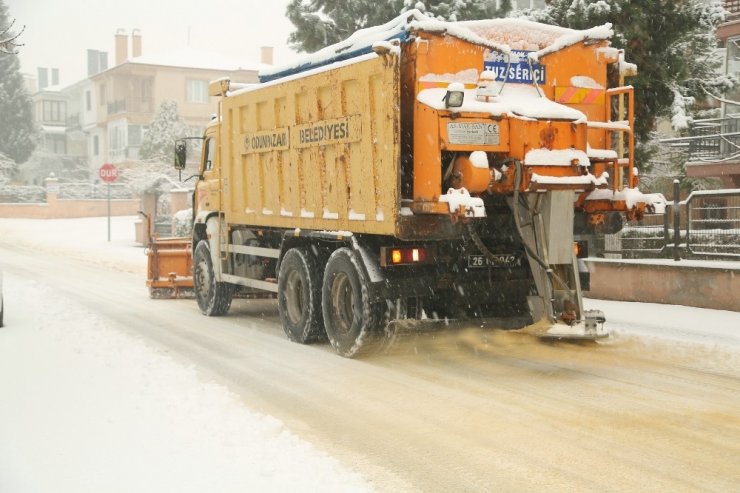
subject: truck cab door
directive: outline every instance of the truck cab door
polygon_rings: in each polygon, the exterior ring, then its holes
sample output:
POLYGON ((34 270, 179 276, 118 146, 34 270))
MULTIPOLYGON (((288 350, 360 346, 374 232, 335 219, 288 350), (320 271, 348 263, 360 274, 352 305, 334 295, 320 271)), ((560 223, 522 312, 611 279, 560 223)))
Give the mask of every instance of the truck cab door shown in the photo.
POLYGON ((196 217, 203 217, 204 213, 219 211, 221 209, 220 196, 220 167, 217 160, 217 144, 215 132, 206 134, 204 143, 200 168, 200 180, 197 186, 197 190, 195 198, 195 209, 196 217))

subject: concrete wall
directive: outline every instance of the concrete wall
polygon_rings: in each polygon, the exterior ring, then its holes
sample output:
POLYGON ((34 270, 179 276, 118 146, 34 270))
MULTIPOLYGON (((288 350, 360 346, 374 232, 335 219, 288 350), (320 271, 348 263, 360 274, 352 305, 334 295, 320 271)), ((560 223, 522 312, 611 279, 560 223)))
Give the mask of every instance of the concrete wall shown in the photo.
POLYGON ((705 308, 740 311, 740 262, 705 261, 637 260, 588 259, 587 263, 591 274, 591 289, 585 296, 598 299, 674 304, 705 308))

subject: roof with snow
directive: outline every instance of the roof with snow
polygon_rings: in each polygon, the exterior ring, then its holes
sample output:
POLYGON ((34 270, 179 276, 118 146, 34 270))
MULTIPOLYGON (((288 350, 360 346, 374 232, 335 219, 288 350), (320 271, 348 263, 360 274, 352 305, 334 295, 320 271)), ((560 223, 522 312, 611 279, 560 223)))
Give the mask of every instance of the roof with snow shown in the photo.
POLYGON ((257 63, 249 62, 219 53, 209 52, 187 48, 163 53, 147 54, 127 60, 127 63, 137 64, 200 69, 207 70, 228 71, 245 70, 258 71, 267 66, 257 63))
POLYGON ((371 52, 373 44, 380 41, 398 40, 405 43, 413 31, 422 31, 443 33, 508 55, 513 50, 531 51, 533 59, 585 40, 604 40, 612 37, 611 23, 585 30, 577 30, 538 23, 522 19, 511 18, 456 22, 441 21, 428 16, 413 8, 384 24, 359 30, 345 40, 303 57, 292 64, 279 67, 267 66, 260 73, 260 82, 266 82, 354 57, 371 52))

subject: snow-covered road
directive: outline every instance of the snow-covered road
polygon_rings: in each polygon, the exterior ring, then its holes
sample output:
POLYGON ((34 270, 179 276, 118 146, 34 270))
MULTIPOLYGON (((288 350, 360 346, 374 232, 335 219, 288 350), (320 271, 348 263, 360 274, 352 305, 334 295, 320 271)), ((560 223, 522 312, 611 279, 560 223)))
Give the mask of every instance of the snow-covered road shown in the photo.
POLYGON ((144 284, 144 249, 132 246, 132 218, 116 219, 112 244, 105 243, 105 218, 68 221, 21 221, 0 219, 0 263, 5 271, 6 325, 0 332, 0 491, 360 491, 364 489, 417 491, 738 491, 740 483, 740 313, 668 306, 588 300, 589 306, 604 309, 616 336, 599 344, 542 343, 526 336, 472 329, 412 336, 383 356, 358 361, 339 358, 326 345, 302 346, 287 341, 280 327, 274 301, 236 300, 229 316, 219 319, 201 318, 193 300, 149 300, 144 284))

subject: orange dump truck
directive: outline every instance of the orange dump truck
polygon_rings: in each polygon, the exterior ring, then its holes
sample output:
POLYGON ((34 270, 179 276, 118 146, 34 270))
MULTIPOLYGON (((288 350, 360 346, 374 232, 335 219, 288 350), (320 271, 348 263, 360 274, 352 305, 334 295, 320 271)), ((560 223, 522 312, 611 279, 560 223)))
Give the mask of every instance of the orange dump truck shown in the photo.
MULTIPOLYGON (((574 251, 574 224, 585 231, 618 213, 632 219, 660 205, 660 197, 640 194, 634 165, 632 88, 608 88, 607 71, 612 64, 623 76, 634 70, 609 43, 610 26, 578 31, 513 19, 445 23, 412 10, 385 25, 359 31, 345 41, 314 54, 294 66, 262 74, 261 84, 241 85, 225 79, 210 83, 211 95, 220 97, 218 117, 207 127, 194 198, 193 281, 198 307, 207 316, 225 315, 235 294, 275 292, 283 326, 290 340, 305 343, 327 338, 339 354, 350 357, 375 349, 394 336, 394 331, 441 321, 528 330, 548 336, 597 338, 605 336, 603 313, 583 310, 577 260, 574 251), (624 114, 610 113, 614 98, 622 98, 624 114)), ((176 147, 176 167, 185 167, 187 149, 181 141, 176 147)))

